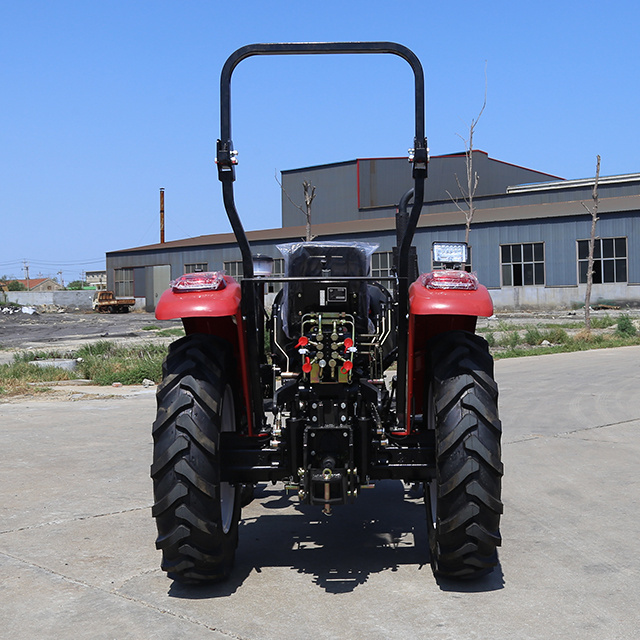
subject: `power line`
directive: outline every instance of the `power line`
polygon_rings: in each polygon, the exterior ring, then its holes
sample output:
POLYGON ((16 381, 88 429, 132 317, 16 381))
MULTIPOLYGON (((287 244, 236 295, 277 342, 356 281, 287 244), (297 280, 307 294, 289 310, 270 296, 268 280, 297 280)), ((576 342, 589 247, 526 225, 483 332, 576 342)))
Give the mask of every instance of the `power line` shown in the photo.
MULTIPOLYGON (((94 259, 73 261, 69 262, 55 261, 28 260, 30 264, 40 266, 47 266, 62 267, 69 266, 67 267, 81 266, 87 264, 92 264, 105 263, 105 257, 100 259, 94 259)), ((14 261, 0 262, 0 266, 22 265, 25 260, 12 260, 14 261)))

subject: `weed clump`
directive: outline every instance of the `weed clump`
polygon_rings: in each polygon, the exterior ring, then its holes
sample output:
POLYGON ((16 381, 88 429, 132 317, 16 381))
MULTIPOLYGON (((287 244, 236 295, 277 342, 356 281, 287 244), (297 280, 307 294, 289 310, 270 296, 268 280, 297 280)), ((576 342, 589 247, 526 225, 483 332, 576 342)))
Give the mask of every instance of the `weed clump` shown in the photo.
POLYGON ((17 395, 31 393, 35 391, 41 391, 47 386, 35 388, 32 383, 44 383, 53 381, 70 380, 77 378, 74 372, 55 367, 37 367, 26 361, 15 358, 13 363, 0 365, 0 395, 17 395))
POLYGON ((548 340, 551 344, 567 344, 570 340, 569 336, 565 330, 559 327, 552 327, 545 332, 544 339, 548 340))
POLYGON ((525 343, 532 346, 536 346, 541 344, 545 338, 542 333, 537 326, 527 328, 525 333, 524 340, 525 343))
POLYGON ((179 327, 175 327, 173 328, 163 329, 158 331, 157 335, 161 337, 181 337, 185 335, 184 329, 179 327))
POLYGON ((150 379, 157 383, 162 380, 162 363, 168 349, 164 345, 146 344, 130 347, 125 347, 104 341, 92 345, 88 345, 77 351, 80 361, 78 367, 83 376, 99 385, 110 385, 117 381, 123 384, 140 384, 145 379, 150 379))
POLYGON ((506 345, 510 350, 514 350, 520 343, 520 336, 518 331, 515 330, 510 332, 507 336, 506 341, 506 345))
POLYGON ((616 334, 623 337, 633 337, 637 335, 637 330, 632 320, 628 315, 624 314, 624 315, 619 316, 616 329, 616 334))
POLYGON ((604 317, 595 317, 590 320, 592 330, 593 329, 605 329, 610 327, 616 324, 616 319, 610 316, 606 313, 604 317))

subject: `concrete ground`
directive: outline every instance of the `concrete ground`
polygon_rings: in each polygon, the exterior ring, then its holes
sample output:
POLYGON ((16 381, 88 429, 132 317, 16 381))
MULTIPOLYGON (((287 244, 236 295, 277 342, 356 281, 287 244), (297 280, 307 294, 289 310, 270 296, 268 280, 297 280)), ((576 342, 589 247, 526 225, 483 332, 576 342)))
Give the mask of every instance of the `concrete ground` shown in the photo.
POLYGON ((363 494, 354 506, 337 509, 329 519, 268 487, 260 487, 259 498, 243 511, 236 569, 230 583, 191 589, 170 582, 159 568, 160 556, 154 547, 155 526, 150 514, 152 488, 148 475, 154 407, 153 389, 123 388, 116 397, 99 397, 99 390, 80 386, 61 398, 0 403, 0 638, 18 639, 271 639, 418 638, 441 639, 637 639, 640 625, 640 511, 637 469, 640 456, 640 347, 498 361, 496 366, 504 431, 504 518, 500 568, 478 583, 436 582, 429 568, 423 504, 408 497, 401 483, 387 482, 363 494))

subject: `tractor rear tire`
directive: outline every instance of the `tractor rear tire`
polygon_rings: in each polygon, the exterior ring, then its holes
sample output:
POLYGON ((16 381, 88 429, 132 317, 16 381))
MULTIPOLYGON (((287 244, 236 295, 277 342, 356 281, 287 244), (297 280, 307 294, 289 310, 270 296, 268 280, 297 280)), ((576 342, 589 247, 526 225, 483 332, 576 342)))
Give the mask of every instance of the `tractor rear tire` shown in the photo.
POLYGON ((431 372, 426 389, 428 426, 435 429, 436 449, 436 478, 425 486, 425 498, 432 570, 436 576, 460 579, 473 579, 489 573, 498 563, 497 548, 501 543, 499 523, 503 507, 501 500, 501 478, 503 474, 500 443, 501 429, 497 405, 498 392, 493 373, 493 361, 485 339, 464 331, 450 331, 434 337, 428 345, 431 372))
POLYGON ((212 582, 227 579, 234 562, 241 505, 240 486, 220 481, 220 433, 236 430, 232 349, 226 341, 208 335, 192 334, 174 342, 163 365, 163 380, 157 391, 157 417, 153 426, 154 451, 151 469, 155 501, 152 511, 158 530, 156 547, 162 550, 163 557, 161 566, 170 578, 186 583, 212 582))

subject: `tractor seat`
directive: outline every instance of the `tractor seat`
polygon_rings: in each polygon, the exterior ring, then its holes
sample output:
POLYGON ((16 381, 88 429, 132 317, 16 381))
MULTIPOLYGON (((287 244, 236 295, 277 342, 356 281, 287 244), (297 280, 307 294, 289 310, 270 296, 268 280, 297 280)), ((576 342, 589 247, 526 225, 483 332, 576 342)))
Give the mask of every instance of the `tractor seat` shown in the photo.
POLYGON ((320 283, 321 278, 336 277, 366 277, 370 275, 371 256, 377 245, 362 243, 342 243, 300 242, 277 246, 285 258, 285 277, 308 277, 311 281, 286 283, 283 292, 283 327, 288 335, 297 334, 296 329, 301 317, 307 312, 345 312, 354 315, 360 331, 368 333, 369 290, 366 281, 347 281, 330 285, 320 283))

